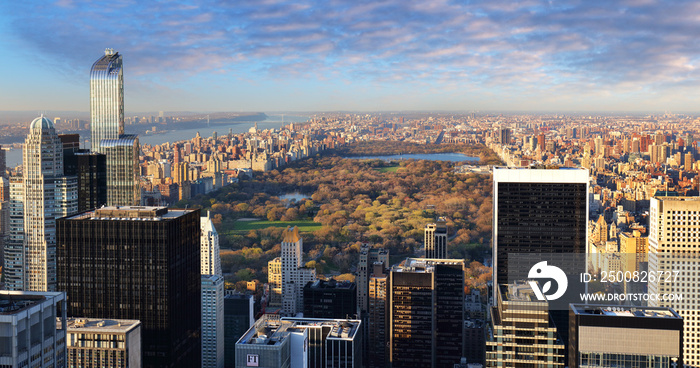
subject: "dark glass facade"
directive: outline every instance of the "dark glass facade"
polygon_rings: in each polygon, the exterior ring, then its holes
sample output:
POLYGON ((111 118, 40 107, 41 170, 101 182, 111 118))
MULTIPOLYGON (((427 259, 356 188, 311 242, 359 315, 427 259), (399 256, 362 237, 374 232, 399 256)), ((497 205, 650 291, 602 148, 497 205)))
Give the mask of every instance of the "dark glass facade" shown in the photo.
POLYGON ((304 305, 304 318, 317 318, 338 319, 353 318, 357 312, 357 297, 356 284, 351 282, 337 282, 334 280, 327 281, 321 280, 307 283, 303 289, 304 305))
POLYGON ((87 150, 81 150, 64 156, 65 163, 64 168, 66 175, 77 176, 78 180, 78 211, 82 212, 101 207, 107 203, 107 188, 106 155, 103 154, 91 153, 87 150))
POLYGON ((251 308, 250 296, 246 295, 226 295, 224 298, 224 344, 225 348, 224 352, 225 368, 235 368, 235 349, 236 343, 245 333, 251 326, 251 316, 253 312, 251 308))
POLYGON ((429 264, 432 260, 413 259, 413 262, 418 265, 398 271, 394 269, 390 274, 389 308, 390 318, 389 324, 390 342, 390 363, 392 368, 427 367, 450 367, 460 362, 463 350, 464 277, 463 262, 454 260, 444 260, 446 264, 436 263, 429 264), (428 262, 428 267, 424 263, 421 267, 421 262, 428 262))
MULTIPOLYGON (((509 264, 508 253, 585 253, 586 249, 587 215, 586 211, 588 194, 585 183, 536 183, 498 182, 497 187, 497 217, 495 221, 497 228, 497 245, 496 284, 509 284, 508 276, 509 264)), ((523 270, 530 267, 518 267, 523 270)))
POLYGON ((58 289, 67 292, 69 316, 141 320, 142 324, 142 354, 144 367, 195 367, 200 365, 200 331, 201 327, 200 298, 200 210, 172 210, 150 207, 108 207, 94 212, 86 212, 57 220, 58 289))

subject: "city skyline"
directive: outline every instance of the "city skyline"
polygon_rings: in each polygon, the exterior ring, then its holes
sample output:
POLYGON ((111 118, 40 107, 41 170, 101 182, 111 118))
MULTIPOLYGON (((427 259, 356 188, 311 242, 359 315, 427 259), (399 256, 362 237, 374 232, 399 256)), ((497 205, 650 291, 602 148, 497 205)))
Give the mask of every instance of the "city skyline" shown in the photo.
POLYGON ((697 112, 698 91, 694 86, 699 76, 696 65, 700 52, 693 39, 699 28, 695 19, 700 11, 696 3, 624 2, 615 3, 479 2, 459 4, 446 1, 418 2, 392 1, 345 4, 329 2, 237 2, 235 6, 204 1, 191 4, 116 2, 98 7, 82 1, 65 0, 45 3, 5 3, 0 6, 1 68, 14 71, 0 76, 4 91, 0 111, 35 110, 88 110, 89 84, 82 78, 96 57, 107 47, 125 56, 125 107, 127 111, 325 111, 348 110, 373 111, 403 110, 484 111, 652 111, 697 112))

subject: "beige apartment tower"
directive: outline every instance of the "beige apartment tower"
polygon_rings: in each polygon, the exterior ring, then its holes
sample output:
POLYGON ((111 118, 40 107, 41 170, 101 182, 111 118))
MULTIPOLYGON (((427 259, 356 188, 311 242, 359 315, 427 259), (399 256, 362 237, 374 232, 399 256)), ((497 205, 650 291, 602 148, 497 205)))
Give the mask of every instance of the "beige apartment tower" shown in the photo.
POLYGON ((70 318, 67 324, 67 348, 68 354, 67 367, 99 368, 138 368, 142 367, 141 350, 141 323, 137 320, 120 320, 85 318, 70 318))

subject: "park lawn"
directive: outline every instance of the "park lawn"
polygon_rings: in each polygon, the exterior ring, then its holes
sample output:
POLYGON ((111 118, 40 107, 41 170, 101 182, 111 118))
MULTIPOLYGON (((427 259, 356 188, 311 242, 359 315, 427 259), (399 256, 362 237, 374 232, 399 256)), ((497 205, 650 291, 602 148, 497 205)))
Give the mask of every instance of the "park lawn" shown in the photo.
POLYGON ((270 227, 284 227, 282 228, 297 226, 300 232, 310 232, 318 230, 322 227, 321 223, 314 222, 313 220, 281 221, 273 221, 259 220, 257 221, 235 221, 233 229, 230 230, 234 233, 245 233, 251 230, 263 229, 270 227))
POLYGON ((397 170, 401 167, 398 165, 394 166, 392 166, 377 168, 376 170, 383 173, 391 172, 393 173, 397 172, 397 170))

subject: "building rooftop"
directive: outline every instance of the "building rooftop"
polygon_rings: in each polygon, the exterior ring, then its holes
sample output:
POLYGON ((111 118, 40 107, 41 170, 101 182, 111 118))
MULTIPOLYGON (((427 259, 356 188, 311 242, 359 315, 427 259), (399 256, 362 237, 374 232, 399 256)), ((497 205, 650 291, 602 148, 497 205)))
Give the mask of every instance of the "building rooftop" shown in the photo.
POLYGON ((65 299, 65 293, 61 292, 42 292, 20 291, 0 291, 0 315, 10 315, 35 305, 38 305, 50 298, 54 298, 65 299))
POLYGON ((288 228, 283 231, 283 242, 290 243, 294 243, 299 242, 300 238, 297 225, 292 227, 286 227, 288 228))
POLYGON ((574 314, 579 315, 589 315, 610 316, 625 317, 648 318, 657 318, 682 319, 672 308, 658 307, 619 306, 601 305, 570 304, 570 307, 574 314))
POLYGON ((458 259, 441 259, 419 258, 407 258, 398 266, 394 266, 391 271, 398 272, 423 272, 432 273, 435 265, 460 265, 464 266, 464 260, 458 259))
POLYGON ((347 289, 349 290, 355 288, 355 283, 348 281, 338 281, 334 279, 331 279, 327 281, 318 279, 318 280, 311 282, 307 283, 306 287, 314 289, 347 289))
POLYGON ((107 319, 85 318, 69 318, 67 321, 67 328, 69 332, 79 332, 112 333, 125 333, 134 329, 141 325, 140 320, 125 320, 107 319))
POLYGON ((354 339, 359 329, 361 321, 357 320, 343 320, 306 318, 284 318, 280 319, 278 316, 267 314, 257 320, 253 326, 238 340, 237 344, 277 345, 282 344, 289 335, 294 332, 300 332, 304 329, 325 326, 331 327, 331 332, 325 337, 333 339, 354 339))
POLYGON ((169 209, 165 207, 135 206, 106 206, 101 208, 90 211, 80 213, 72 216, 68 216, 67 219, 116 220, 146 221, 148 220, 157 221, 176 218, 196 210, 192 209, 169 209))

